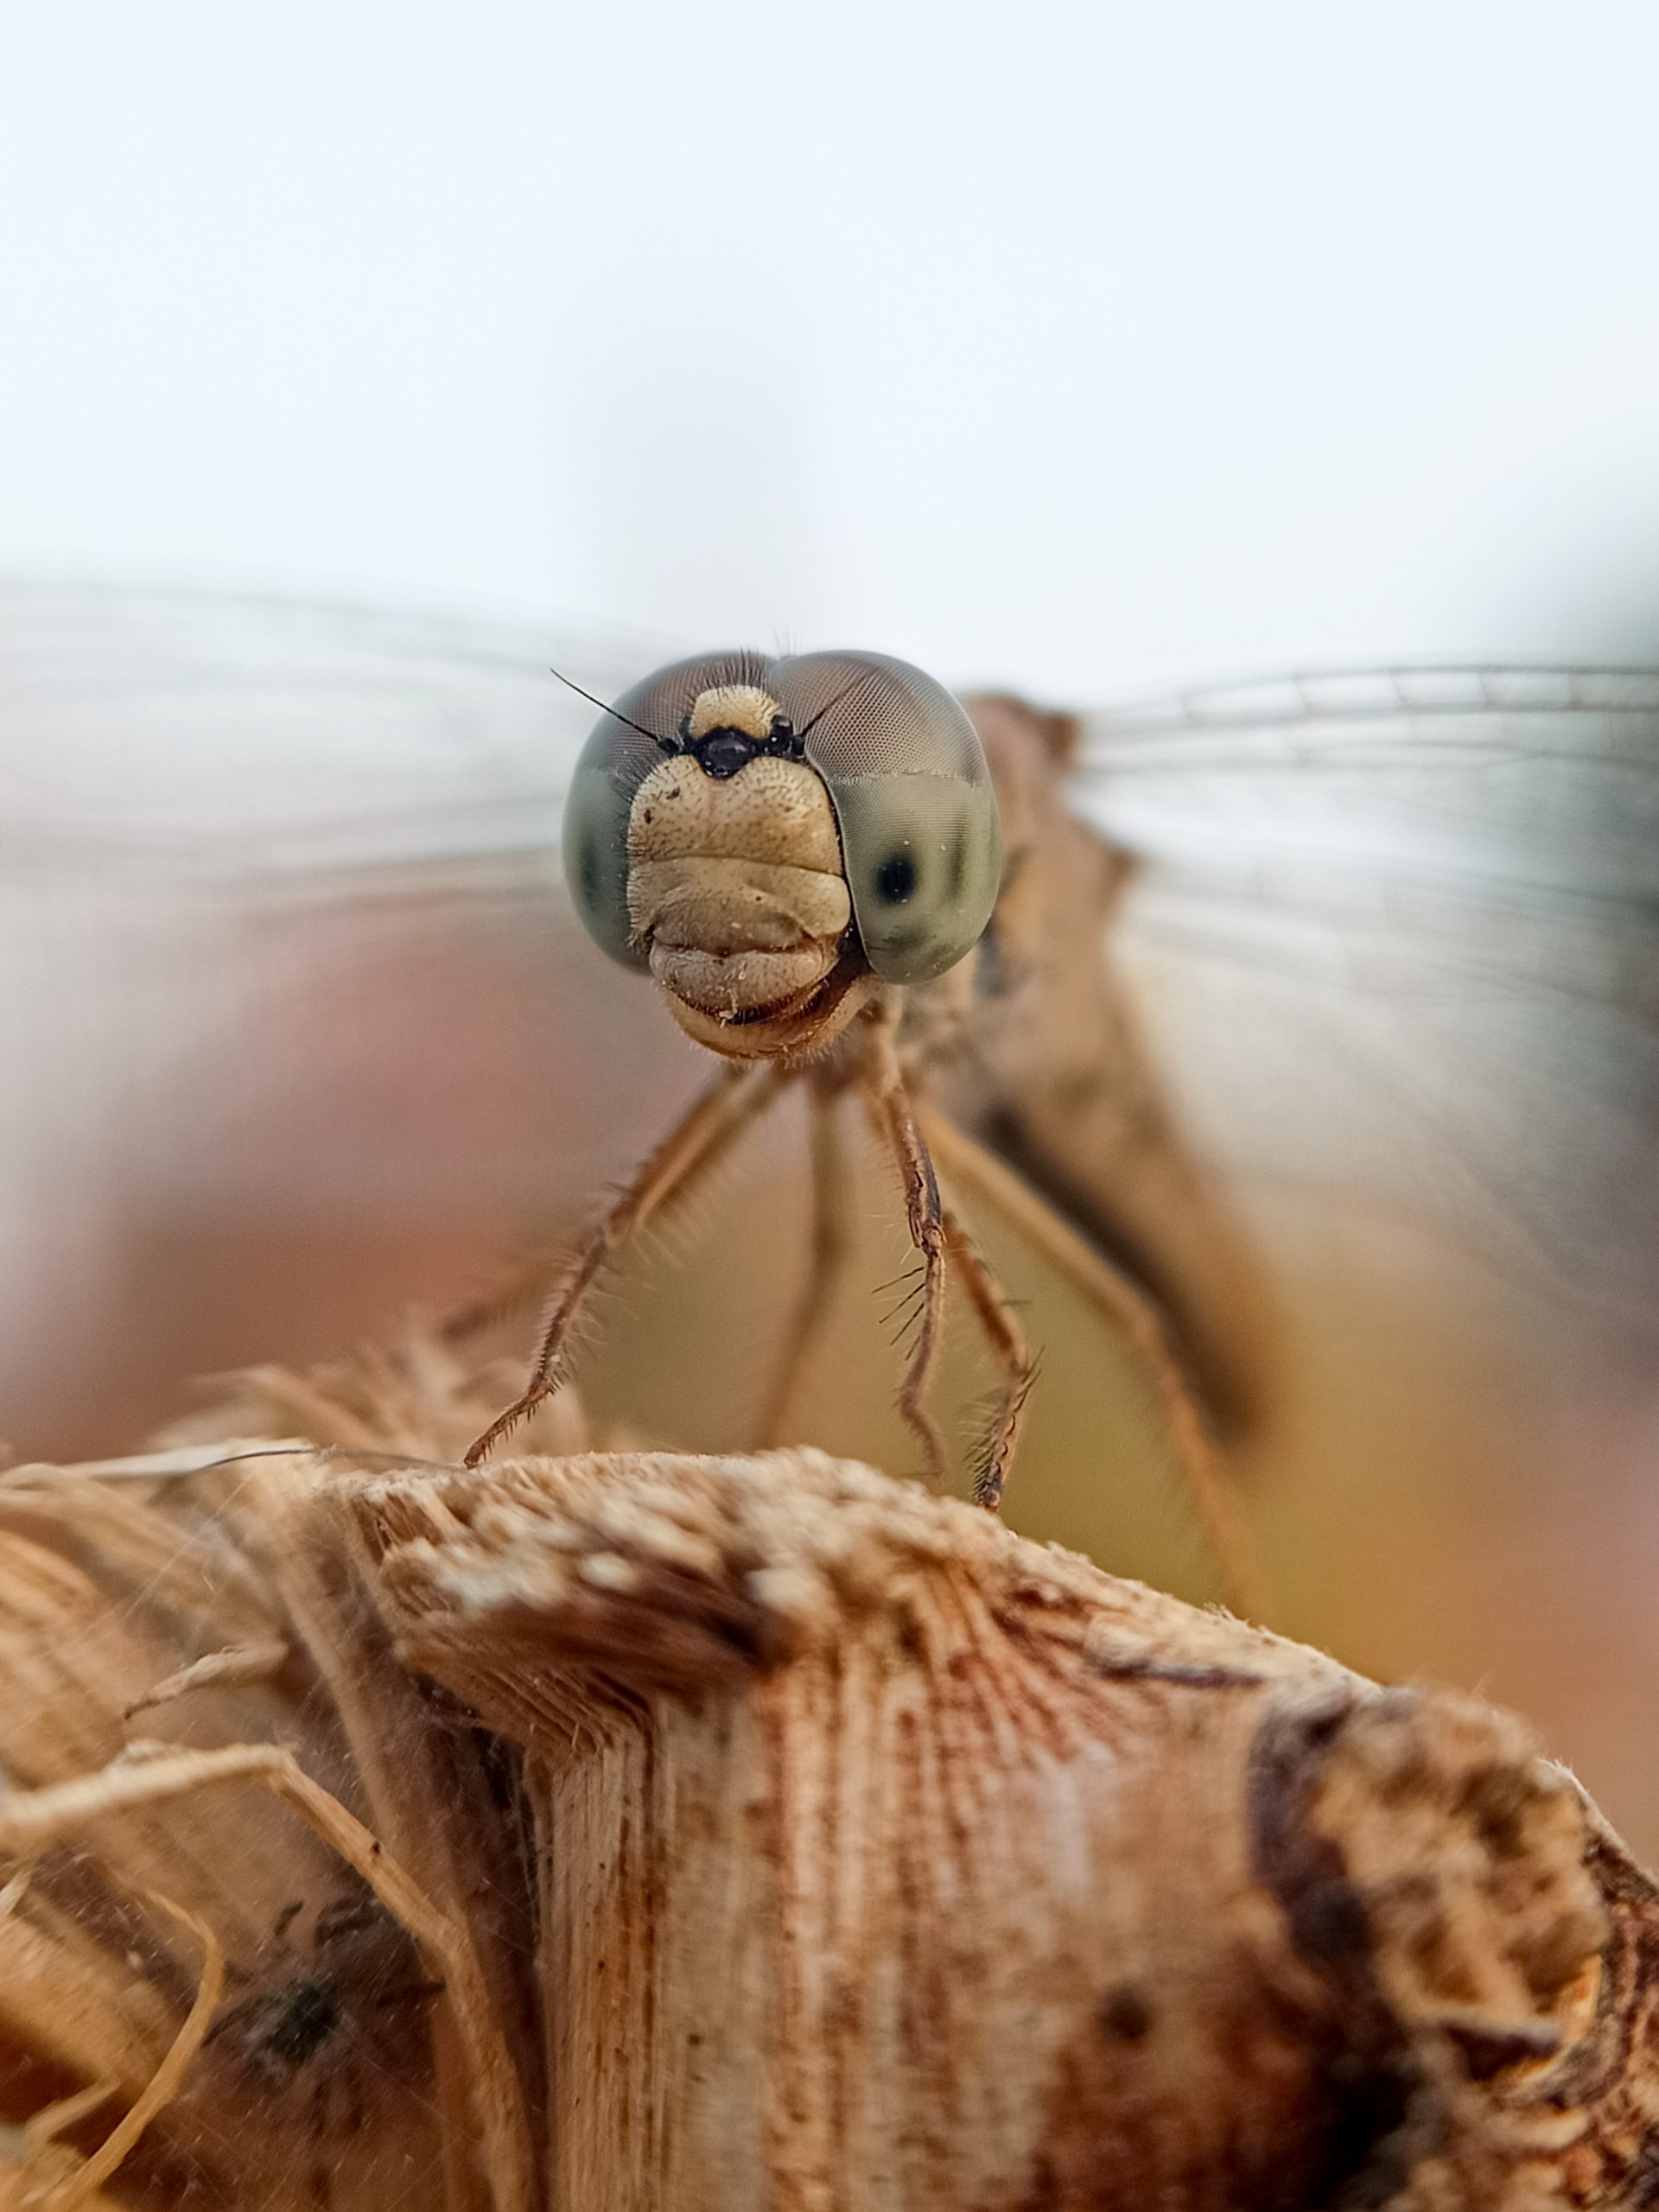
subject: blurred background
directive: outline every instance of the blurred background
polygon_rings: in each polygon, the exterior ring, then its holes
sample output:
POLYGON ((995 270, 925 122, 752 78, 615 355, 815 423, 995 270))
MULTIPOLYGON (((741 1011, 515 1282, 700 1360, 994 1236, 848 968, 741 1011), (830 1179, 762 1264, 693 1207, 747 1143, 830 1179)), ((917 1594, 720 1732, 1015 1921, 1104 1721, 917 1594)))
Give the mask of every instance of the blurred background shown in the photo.
MULTIPOLYGON (((570 713, 543 675, 551 654, 602 686, 658 652, 728 642, 863 644, 1068 706, 1255 671, 1429 660, 1637 660, 1655 652, 1659 574, 1659 296, 1650 281, 1659 18, 1635 4, 922 6, 119 6, 65 3, 0 24, 0 728, 5 1430, 22 1452, 114 1450, 182 1405, 200 1374, 255 1357, 318 1358, 477 1282, 495 1253, 567 1224, 699 1077, 661 1008, 559 925, 548 855, 570 713), (130 603, 105 587, 189 588, 130 603)), ((1252 944, 1236 995, 1198 986, 1193 930, 1148 887, 1134 969, 1179 1105, 1260 1241, 1290 1344, 1284 1421, 1248 1472, 1281 1625, 1381 1675, 1438 1674, 1527 1709, 1641 1849, 1659 1849, 1659 1759, 1647 1689, 1659 1659, 1659 1438, 1647 1251, 1659 874, 1650 714, 1589 721, 1581 773, 1529 813, 1527 862, 1483 908, 1478 786, 1416 790, 1414 821, 1458 824, 1468 854, 1449 932, 1421 842, 1355 923, 1272 876, 1222 782, 1199 794, 1236 847, 1238 908, 1292 915, 1252 944), (1478 1184, 1498 1210, 1525 1184, 1565 1194, 1529 1266, 1447 1194, 1478 1184), (1516 891, 1542 872, 1572 894, 1570 937, 1516 891), (1382 1125, 1355 1109, 1410 1078, 1433 1106, 1382 1125), (1636 855, 1612 880, 1583 847, 1614 821, 1636 855), (1579 803, 1617 751, 1617 805, 1579 803)), ((597 1417, 700 1446, 736 1442, 791 1285, 798 1132, 786 1118, 705 1210, 695 1243, 626 1279, 582 1380, 597 1417)), ((1031 1260, 986 1224, 1047 1361, 1010 1518, 1195 1596, 1212 1587, 1126 1366, 1031 1260)), ((817 1440, 902 1465, 886 1352, 861 1287, 811 1418, 817 1440)), ((1367 861, 1391 842, 1363 778, 1337 786, 1309 837, 1367 861)), ((1164 836, 1192 779, 1173 776, 1157 818, 1090 800, 1125 842, 1164 836)), ((893 1273, 893 1206, 869 1176, 868 1281, 893 1273)), ((950 1404, 978 1388, 967 1344, 944 1380, 950 1404)), ((1482 741, 1518 760, 1522 742, 1500 717, 1482 741)))

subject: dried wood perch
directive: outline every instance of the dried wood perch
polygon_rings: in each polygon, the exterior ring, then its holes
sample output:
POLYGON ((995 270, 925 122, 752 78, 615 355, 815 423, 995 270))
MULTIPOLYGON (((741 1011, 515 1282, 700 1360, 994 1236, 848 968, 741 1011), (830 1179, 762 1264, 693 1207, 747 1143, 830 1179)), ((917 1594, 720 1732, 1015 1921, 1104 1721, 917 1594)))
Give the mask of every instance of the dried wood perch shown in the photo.
MULTIPOLYGON (((753 1460, 618 1454, 401 1473, 274 1459, 190 1476, 20 1470, 0 1490, 0 2202, 369 2209, 1052 2212, 1069 2208, 1482 2208, 1659 2204, 1659 1896, 1517 1722, 1462 1696, 1375 1688, 1316 1654, 1157 1595, 860 1468, 795 1452, 753 1460), (169 1745, 121 1757, 124 1711, 157 1686, 140 1725, 169 1745), (142 2104, 143 2131, 117 2162, 98 2150, 142 2104), (228 1979, 210 2028, 202 2015, 216 1948, 228 1979)), ((428 1379, 419 1402, 357 1424, 351 1443, 447 1452, 473 1414, 428 1379)), ((239 1408, 234 1425, 293 1431, 293 1402, 239 1408)))

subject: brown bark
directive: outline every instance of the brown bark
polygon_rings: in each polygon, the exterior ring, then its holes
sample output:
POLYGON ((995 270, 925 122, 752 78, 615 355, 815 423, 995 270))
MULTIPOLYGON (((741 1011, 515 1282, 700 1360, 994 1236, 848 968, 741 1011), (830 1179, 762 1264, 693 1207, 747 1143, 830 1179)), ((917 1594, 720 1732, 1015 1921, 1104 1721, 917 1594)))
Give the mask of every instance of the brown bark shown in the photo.
MULTIPOLYGON (((0 2202, 55 2202, 173 2050, 187 2060, 137 2145, 85 2201, 111 2205, 547 2208, 981 2212, 1389 2207, 1427 2212, 1659 2203, 1659 1895, 1516 1720, 1450 1692, 1377 1689, 1322 1656, 1015 1538, 989 1517, 806 1452, 741 1460, 625 1453, 386 1472, 283 1459, 149 1480, 24 1469, 0 1491, 0 1846, 17 1873, 0 1907, 0 2202), (189 2029, 210 1938, 230 1962, 217 2031, 189 2029), (334 2010, 315 2050, 292 2023, 293 1990, 307 1981, 334 2010), (29 2115, 104 2082, 106 2102, 29 2135, 29 2115), (134 1726, 174 1748, 120 1758, 124 1712, 160 1688, 134 1726)), ((424 1402, 378 1416, 387 1445, 447 1455, 474 1413, 428 1382, 424 1402)))

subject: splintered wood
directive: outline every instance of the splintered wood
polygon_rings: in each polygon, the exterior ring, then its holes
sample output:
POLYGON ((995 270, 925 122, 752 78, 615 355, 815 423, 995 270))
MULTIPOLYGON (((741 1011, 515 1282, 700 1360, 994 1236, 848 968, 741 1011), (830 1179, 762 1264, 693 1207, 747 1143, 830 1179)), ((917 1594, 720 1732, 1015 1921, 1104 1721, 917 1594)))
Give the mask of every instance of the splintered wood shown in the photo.
POLYGON ((1017 1539, 987 1516, 806 1452, 721 1460, 637 1452, 540 1458, 467 1472, 442 1466, 477 1411, 447 1373, 407 1367, 301 1390, 261 1376, 220 1422, 238 1435, 311 1433, 337 1452, 204 1466, 200 1446, 92 1472, 22 1468, 0 1482, 0 2205, 468 2212, 1220 2212, 1518 2211, 1659 2202, 1659 1894, 1517 1721, 1449 1692, 1378 1689, 1315 1654, 1017 1539))

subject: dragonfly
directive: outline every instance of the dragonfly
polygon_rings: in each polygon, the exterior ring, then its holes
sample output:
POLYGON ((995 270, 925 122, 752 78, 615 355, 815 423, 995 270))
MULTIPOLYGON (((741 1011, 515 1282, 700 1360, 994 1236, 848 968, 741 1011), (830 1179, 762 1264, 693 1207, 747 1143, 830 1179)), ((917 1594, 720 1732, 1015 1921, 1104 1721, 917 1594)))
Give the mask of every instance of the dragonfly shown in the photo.
MULTIPOLYGON (((1053 758, 1053 731, 1011 707, 986 713, 997 771, 969 713, 936 679, 888 655, 836 652, 772 658, 739 652, 696 656, 656 671, 601 710, 572 776, 563 837, 568 882, 588 934, 620 963, 649 972, 687 1035, 722 1060, 722 1070, 589 1230, 551 1303, 528 1385, 468 1450, 474 1465, 556 1389, 584 1297, 613 1250, 734 1144, 751 1118, 791 1084, 805 1084, 812 1107, 815 1219, 804 1286, 762 1421, 763 1441, 786 1441, 797 1381, 821 1339, 849 1242, 835 1114, 841 1093, 855 1091, 898 1173, 918 1264, 899 1305, 912 1340, 898 1401, 935 1489, 947 1481, 948 1447, 927 1400, 943 1338, 947 1263, 967 1293, 1005 1380, 974 1475, 976 1503, 999 1506, 1035 1370, 1017 1314, 940 1183, 934 1154, 949 1154, 951 1179, 1001 1203, 1130 1338, 1160 1389, 1182 1469, 1236 1595, 1249 1588, 1244 1548, 1159 1303, 1126 1270, 1104 1264, 1087 1244, 1055 1233, 973 1137, 939 1119, 929 1140, 918 1100, 929 1064, 949 1060, 1019 972, 1006 921, 982 961, 980 950, 1031 852, 1027 835, 1003 853, 999 798, 1053 758)), ((1126 1098, 1132 1070, 1116 1052, 1102 1077, 1126 1098)), ((1168 1158, 1172 1135, 1161 1121, 1141 1133, 1168 1158)))
MULTIPOLYGON (((819 1198, 812 1269, 766 1401, 763 1431, 787 1433, 837 1252, 836 1109, 856 1090, 891 1151, 914 1139, 950 1193, 1011 1222, 1134 1338, 1160 1391, 1217 1546, 1233 1541, 1216 1454, 1261 1429, 1276 1393, 1272 1275, 1240 1212, 1250 1190, 1288 1182, 1393 1208, 1545 1294, 1609 1356, 1640 1365, 1655 1325, 1656 950, 1659 950, 1659 676, 1639 670, 1478 668, 1336 671, 1079 712, 993 696, 965 702, 1001 826, 994 897, 982 933, 942 974, 890 986, 872 969, 848 1024, 861 1038, 804 1065, 819 1198)), ((589 731, 662 657, 634 643, 388 613, 196 594, 17 586, 0 600, 8 867, 15 925, 57 976, 13 966, 10 1027, 37 1071, 26 1135, 94 1112, 137 1148, 190 1113, 175 1023, 181 1000, 200 1029, 244 978, 221 957, 232 915, 297 931, 329 910, 432 914, 482 905, 548 957, 569 913, 556 858, 589 731), (108 1103, 123 1084, 143 1096, 124 1120, 108 1103), (181 941, 198 991, 181 990, 181 941)), ((1033 1364, 1018 1323, 955 1208, 942 1203, 924 1272, 953 1262, 1005 1376, 980 1482, 988 1497, 1006 1471, 1033 1364)), ((775 1071, 738 1065, 693 1117, 690 1150, 729 1137, 776 1093, 775 1071)), ((314 1164, 320 1185, 387 1173, 373 1145, 314 1164)), ((495 1048, 459 993, 451 1066, 495 1048)), ((306 1051, 303 1012, 284 1007, 285 1036, 306 1051)), ((645 728, 677 741, 686 708, 645 728)), ((569 1036, 551 1070, 572 1087, 569 1036)))

